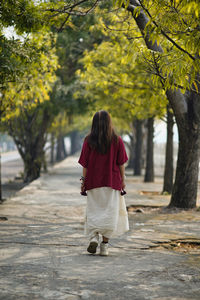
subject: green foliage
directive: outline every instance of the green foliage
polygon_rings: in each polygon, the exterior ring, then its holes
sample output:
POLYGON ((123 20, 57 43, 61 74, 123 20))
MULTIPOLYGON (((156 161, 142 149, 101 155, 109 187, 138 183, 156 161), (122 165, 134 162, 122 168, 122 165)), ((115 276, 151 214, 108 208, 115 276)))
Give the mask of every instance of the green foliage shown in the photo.
POLYGON ((77 81, 76 70, 82 67, 79 61, 83 56, 85 49, 92 49, 94 44, 99 43, 102 39, 102 35, 100 31, 96 30, 92 32, 90 30, 91 25, 95 24, 96 20, 94 15, 89 15, 82 18, 72 17, 70 22, 62 32, 58 34, 57 42, 56 46, 59 59, 59 63, 60 67, 57 71, 57 75, 58 79, 51 94, 52 110, 55 116, 55 118, 50 131, 57 135, 58 135, 61 130, 63 134, 67 134, 71 130, 84 127, 87 122, 83 121, 85 114, 85 120, 87 117, 88 103, 80 98, 74 100, 74 94, 80 87, 79 79, 77 81))
POLYGON ((46 132, 52 120, 52 105, 50 99, 50 92, 56 79, 56 75, 55 72, 58 66, 58 62, 54 45, 55 44, 54 35, 41 32, 36 34, 32 33, 29 39, 29 43, 31 47, 37 49, 38 54, 37 59, 32 61, 27 65, 23 75, 17 82, 10 82, 2 89, 1 102, 1 118, 3 129, 12 136, 16 144, 20 154, 24 162, 24 180, 29 182, 37 178, 40 174, 41 165, 44 160, 44 149, 46 132))
POLYGON ((128 124, 132 121, 133 117, 141 119, 147 118, 153 116, 161 116, 165 111, 167 101, 159 81, 155 83, 155 78, 151 78, 151 74, 147 73, 147 65, 144 59, 146 52, 146 48, 142 39, 138 39, 139 32, 132 19, 127 17, 127 13, 123 11, 117 14, 113 14, 107 15, 104 20, 101 17, 96 27, 101 28, 106 36, 107 40, 96 46, 94 50, 90 51, 85 51, 85 56, 81 61, 84 67, 83 71, 79 70, 77 73, 80 78, 81 88, 76 92, 76 96, 88 99, 93 103, 95 110, 101 109, 105 109, 111 112, 116 118, 124 120, 123 124, 128 124), (128 22, 122 22, 126 17, 128 22), (131 33, 131 40, 129 38, 131 33))
POLYGON ((57 58, 55 54, 55 48, 52 48, 52 36, 48 34, 41 34, 31 35, 30 42, 33 48, 40 49, 40 53, 38 57, 37 61, 33 61, 26 65, 26 69, 24 70, 23 77, 21 75, 20 81, 8 83, 2 91, 1 100, 0 105, 1 103, 2 120, 6 121, 7 120, 20 115, 23 111, 31 109, 41 103, 49 99, 49 93, 52 88, 52 84, 56 79, 55 72, 58 66, 57 58))
POLYGON ((113 5, 116 5, 120 7, 123 5, 126 7, 129 5, 130 0, 113 0, 113 5))
POLYGON ((31 32, 35 32, 42 29, 44 24, 44 20, 42 16, 41 11, 40 3, 32 0, 19 0, 21 1, 13 0, 2 0, 0 3, 0 90, 6 86, 7 82, 20 80, 25 71, 28 67, 28 64, 32 63, 37 60, 40 56, 40 47, 36 49, 36 45, 33 45, 31 39, 32 38, 27 35, 31 32), (9 39, 8 34, 11 27, 15 32, 21 35, 17 38, 13 38, 9 39))
MULTIPOLYGON (((139 1, 134 10, 133 14, 136 18, 142 10, 150 20, 144 30, 143 35, 154 43, 156 42, 161 44, 164 52, 156 55, 156 65, 152 57, 152 53, 145 53, 152 65, 152 71, 158 79, 154 78, 154 82, 161 81, 165 90, 180 88, 183 93, 187 90, 192 90, 199 93, 198 86, 199 82, 197 79, 200 68, 200 62, 199 58, 200 52, 200 28, 199 24, 200 8, 200 2, 197 0, 173 0, 175 1, 167 0, 150 0, 145 0, 139 1)), ((119 7, 123 6, 126 7, 129 5, 129 1, 115 0, 114 3, 119 7)))
POLYGON ((30 63, 31 60, 35 58, 33 49, 29 49, 31 48, 26 44, 25 45, 19 40, 13 40, 15 39, 8 40, 5 36, 1 35, 0 38, 0 89, 4 87, 5 86, 7 82, 12 81, 18 80, 20 77, 24 72, 26 68, 28 63, 30 63), (33 55, 34 56, 29 56, 32 51, 33 55))
POLYGON ((162 45, 163 53, 157 54, 156 60, 159 67, 159 71, 154 67, 154 71, 158 76, 162 75, 162 82, 166 90, 167 89, 180 87, 184 93, 186 89, 192 89, 198 91, 197 86, 198 84, 196 75, 200 70, 200 62, 199 58, 200 52, 200 29, 199 24, 200 2, 198 1, 179 0, 173 1, 162 1, 158 0, 154 1, 149 1, 145 0, 140 2, 142 8, 150 19, 144 31, 144 35, 148 35, 152 42, 156 41, 162 45))
POLYGON ((15 0, 1 0, 0 5, 0 27, 2 30, 2 27, 14 26, 16 32, 20 34, 26 32, 33 32, 37 31, 42 28, 43 23, 43 19, 42 19, 40 6, 36 1, 30 0, 19 0, 21 1, 15 0))

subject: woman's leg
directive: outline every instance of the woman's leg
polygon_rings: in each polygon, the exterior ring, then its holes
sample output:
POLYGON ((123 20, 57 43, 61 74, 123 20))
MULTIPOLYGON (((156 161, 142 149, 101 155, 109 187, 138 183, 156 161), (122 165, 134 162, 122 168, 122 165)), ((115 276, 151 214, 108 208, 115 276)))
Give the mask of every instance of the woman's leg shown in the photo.
POLYGON ((104 236, 103 237, 103 241, 104 243, 108 243, 109 239, 104 236))
POLYGON ((90 243, 87 249, 87 251, 90 253, 94 253, 92 254, 96 253, 96 251, 99 241, 99 233, 97 232, 95 233, 94 233, 90 239, 90 243))
POLYGON ((109 239, 107 237, 103 236, 103 240, 101 244, 100 245, 100 255, 105 256, 107 256, 109 254, 108 251, 108 243, 109 239))

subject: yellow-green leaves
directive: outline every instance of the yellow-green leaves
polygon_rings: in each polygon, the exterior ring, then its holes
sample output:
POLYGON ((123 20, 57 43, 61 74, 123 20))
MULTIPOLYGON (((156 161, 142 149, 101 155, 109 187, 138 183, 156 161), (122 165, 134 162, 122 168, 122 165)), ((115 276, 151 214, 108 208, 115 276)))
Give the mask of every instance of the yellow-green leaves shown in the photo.
POLYGON ((200 13, 200 8, 199 1, 185 1, 185 6, 184 4, 182 11, 184 12, 188 12, 186 13, 191 14, 194 15, 198 20, 200 13))
POLYGON ((144 12, 149 19, 149 21, 144 31, 145 35, 154 43, 155 42, 160 43, 164 51, 160 58, 160 65, 162 65, 162 74, 165 79, 163 82, 166 90, 168 87, 175 88, 180 87, 183 92, 187 89, 191 89, 195 81, 196 74, 200 71, 199 65, 200 47, 200 33, 199 24, 200 2, 198 1, 185 0, 167 1, 162 1, 158 0, 152 1, 143 0, 141 5, 144 12))
POLYGON ((130 0, 113 0, 113 5, 115 5, 119 7, 121 7, 123 5, 126 7, 128 7, 130 0))
POLYGON ((37 61, 30 62, 26 67, 23 76, 17 81, 8 83, 6 87, 2 92, 1 110, 3 111, 3 121, 19 115, 22 111, 26 109, 30 109, 47 100, 49 100, 49 93, 52 87, 53 82, 56 80, 55 71, 58 67, 57 58, 55 54, 55 49, 51 45, 52 37, 48 34, 43 34, 41 33, 36 35, 32 35, 31 42, 33 47, 37 47, 39 54, 37 61))
MULTIPOLYGON (((151 56, 153 54, 145 52, 147 51, 140 33, 134 23, 132 18, 129 18, 125 12, 121 11, 118 15, 111 15, 110 19, 106 16, 105 24, 103 24, 102 28, 109 24, 110 30, 106 32, 107 41, 103 42, 92 51, 85 52, 85 56, 81 61, 84 67, 83 71, 78 71, 77 76, 79 76, 81 84, 81 90, 75 94, 80 97, 81 95, 86 99, 90 99, 95 105, 95 109, 107 109, 115 116, 122 119, 128 124, 134 117, 143 119, 152 116, 159 116, 164 113, 166 105, 166 98, 162 91, 159 79, 155 75, 156 83, 154 81, 147 69, 148 65, 144 59, 147 54, 151 56), (122 22, 125 18, 128 22, 122 22)), ((100 23, 102 24, 103 20, 101 17, 100 23)))
POLYGON ((14 26, 16 32, 21 34, 25 32, 35 32, 41 29, 43 25, 44 22, 42 12, 40 8, 40 4, 38 1, 30 0, 11 0, 9 1, 5 0, 1 0, 0 3, 0 24, 1 24, 5 27, 10 26, 14 26))

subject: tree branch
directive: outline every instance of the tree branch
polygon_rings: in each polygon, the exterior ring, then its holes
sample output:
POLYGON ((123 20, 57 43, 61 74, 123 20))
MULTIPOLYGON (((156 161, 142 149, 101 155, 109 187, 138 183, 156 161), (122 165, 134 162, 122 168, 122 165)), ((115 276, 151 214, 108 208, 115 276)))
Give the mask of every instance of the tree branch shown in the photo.
POLYGON ((58 28, 58 33, 62 32, 64 26, 68 20, 70 16, 70 14, 68 14, 68 15, 64 21, 61 25, 59 29, 58 28))
MULTIPOLYGON (((137 18, 134 14, 134 9, 139 6, 141 6, 138 0, 130 0, 130 3, 126 9, 132 13, 132 15, 136 22, 138 27, 143 35, 144 36, 144 40, 148 49, 158 52, 163 53, 163 51, 162 47, 155 42, 154 44, 152 43, 149 35, 148 34, 144 35, 144 30, 146 26, 149 21, 149 19, 143 9, 142 8, 137 16, 137 18)), ((184 120, 185 123, 185 114, 187 113, 188 109, 187 105, 186 98, 178 89, 173 91, 169 88, 166 92, 167 97, 175 114, 176 118, 176 120, 184 120)))
POLYGON ((69 9, 70 9, 74 10, 73 9, 81 4, 86 3, 84 2, 88 2, 88 0, 82 0, 78 2, 70 6, 69 4, 67 7, 67 5, 63 7, 65 8, 61 9, 55 9, 53 8, 49 9, 45 9, 45 11, 56 12, 62 13, 69 9))
POLYGON ((56 14, 55 14, 50 17, 58 16, 56 15, 62 14, 64 13, 69 15, 84 16, 88 15, 91 11, 93 11, 101 0, 96 0, 95 2, 88 10, 84 11, 80 11, 74 10, 74 8, 78 7, 82 4, 88 2, 88 0, 82 0, 70 6, 64 6, 63 9, 47 9, 44 11, 56 12, 56 14))
MULTIPOLYGON (((186 50, 184 49, 173 40, 162 28, 160 31, 162 34, 164 36, 178 49, 186 54, 193 60, 195 60, 195 57, 186 50)), ((140 4, 143 9, 148 15, 152 21, 154 25, 158 28, 159 28, 159 27, 156 21, 154 21, 148 9, 144 6, 140 0, 138 0, 140 4)))

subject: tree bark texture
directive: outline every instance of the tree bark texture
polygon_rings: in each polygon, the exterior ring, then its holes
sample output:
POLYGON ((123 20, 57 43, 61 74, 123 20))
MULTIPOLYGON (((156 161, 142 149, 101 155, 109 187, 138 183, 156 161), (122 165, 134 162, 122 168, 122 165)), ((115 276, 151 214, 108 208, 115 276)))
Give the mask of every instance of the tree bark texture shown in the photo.
POLYGON ((143 130, 144 120, 135 120, 134 125, 135 125, 136 137, 135 153, 134 162, 134 175, 136 176, 140 176, 142 172, 142 159, 143 141, 143 130))
MULTIPOLYGON (((200 96, 191 91, 186 94, 182 94, 179 89, 171 91, 170 89, 166 91, 166 95, 173 110, 177 125, 179 134, 179 145, 178 156, 175 180, 172 192, 171 200, 169 206, 172 207, 187 208, 192 208, 196 206, 198 173, 200 150, 200 141, 199 143, 200 135, 200 96)), ((142 8, 136 18, 133 10, 141 4, 136 0, 130 0, 130 3, 126 9, 131 12, 136 22, 138 27, 143 35, 146 46, 153 51, 163 52, 162 47, 156 43, 152 43, 147 33, 144 37, 144 29, 149 20, 142 8)), ((196 83, 200 82, 198 74, 196 83)), ((200 87, 198 85, 198 91, 200 91, 200 87)))
POLYGON ((169 207, 190 208, 196 207, 197 190, 198 184, 199 162, 199 158, 200 138, 194 137, 192 132, 189 137, 184 134, 180 138, 179 142, 178 157, 176 175, 175 182, 169 207))
POLYGON ((163 193, 166 192, 170 194, 172 193, 173 183, 173 140, 173 128, 174 124, 173 113, 170 112, 170 109, 168 104, 167 109, 167 140, 166 144, 165 161, 164 179, 163 188, 163 193))
MULTIPOLYGON (((29 153, 28 153, 23 157, 24 167, 24 182, 30 182, 36 179, 40 176, 40 172, 42 163, 40 157, 37 157, 34 155, 29 156, 29 153)), ((33 154, 36 150, 37 149, 33 149, 33 154)), ((40 154, 43 155, 43 153, 40 154)))
MULTIPOLYGON (((187 209, 196 207, 197 192, 198 186, 199 163, 200 153, 200 99, 198 95, 190 92, 187 96, 187 106, 188 110, 187 114, 179 116, 174 116, 178 118, 182 118, 182 122, 177 121, 178 130, 179 134, 179 143, 178 156, 174 186, 173 187, 171 200, 168 207, 174 207, 183 208, 187 209)), ((167 92, 169 99, 174 96, 174 93, 167 92)))
POLYGON ((154 136, 154 119, 153 117, 148 119, 147 124, 148 131, 147 138, 147 144, 146 161, 146 165, 144 182, 153 182, 154 180, 154 144, 153 140, 154 136))

